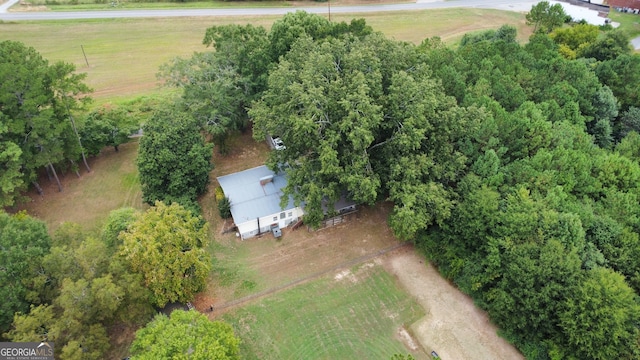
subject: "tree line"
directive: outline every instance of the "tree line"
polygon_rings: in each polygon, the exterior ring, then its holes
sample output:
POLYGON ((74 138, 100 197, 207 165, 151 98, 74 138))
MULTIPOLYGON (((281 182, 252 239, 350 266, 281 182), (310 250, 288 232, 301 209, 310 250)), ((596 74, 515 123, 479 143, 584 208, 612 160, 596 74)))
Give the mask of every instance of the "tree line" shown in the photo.
POLYGON ((80 162, 90 171, 86 157, 96 155, 106 146, 116 147, 129 140, 129 135, 139 128, 140 115, 130 109, 105 106, 88 111, 87 106, 91 100, 88 95, 92 90, 83 82, 87 74, 76 74, 74 65, 62 61, 51 64, 34 49, 16 41, 2 41, 0 45, 0 166, 3 170, 0 174, 0 207, 12 206, 21 199, 21 195, 30 185, 42 193, 39 177, 43 172, 62 190, 58 172, 74 171, 79 176, 80 162))

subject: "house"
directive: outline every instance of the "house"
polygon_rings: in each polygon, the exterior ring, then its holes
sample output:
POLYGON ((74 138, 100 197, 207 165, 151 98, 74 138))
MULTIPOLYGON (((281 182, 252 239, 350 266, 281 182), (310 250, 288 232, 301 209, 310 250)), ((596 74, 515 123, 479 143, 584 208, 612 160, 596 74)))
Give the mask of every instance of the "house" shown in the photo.
POLYGON ((280 201, 283 194, 282 189, 287 185, 286 174, 276 174, 265 166, 260 166, 250 169, 219 177, 218 181, 225 194, 230 199, 232 216, 242 239, 247 239, 266 232, 270 232, 275 228, 283 228, 300 220, 304 213, 303 208, 294 205, 292 196, 284 208, 280 208, 280 201))
POLYGON ((640 9, 640 0, 607 0, 606 3, 612 8, 623 10, 626 12, 632 12, 637 14, 640 9))
MULTIPOLYGON (((279 233, 279 229, 300 221, 304 213, 304 203, 296 207, 291 195, 288 202, 284 208, 280 208, 280 201, 283 194, 282 190, 287 184, 287 178, 285 173, 274 173, 264 165, 254 168, 216 178, 231 203, 231 213, 235 224, 242 239, 247 239, 268 232, 279 233)), ((356 210, 356 203, 344 196, 334 204, 335 214, 343 214, 356 210)), ((327 213, 327 206, 323 204, 323 210, 327 213)))

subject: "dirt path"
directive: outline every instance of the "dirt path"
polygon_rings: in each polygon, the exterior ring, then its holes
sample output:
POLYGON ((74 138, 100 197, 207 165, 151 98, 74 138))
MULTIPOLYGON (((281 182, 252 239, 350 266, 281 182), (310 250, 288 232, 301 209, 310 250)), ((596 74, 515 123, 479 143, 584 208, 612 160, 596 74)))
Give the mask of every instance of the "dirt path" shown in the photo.
POLYGON ((428 353, 435 349, 442 359, 503 359, 507 360, 524 359, 522 355, 511 345, 496 334, 497 329, 489 320, 487 314, 476 307, 471 299, 442 278, 435 268, 430 264, 425 265, 425 260, 411 248, 405 248, 394 252, 385 258, 384 265, 387 270, 396 277, 405 289, 416 298, 419 303, 423 306, 427 315, 411 326, 412 333, 428 353))

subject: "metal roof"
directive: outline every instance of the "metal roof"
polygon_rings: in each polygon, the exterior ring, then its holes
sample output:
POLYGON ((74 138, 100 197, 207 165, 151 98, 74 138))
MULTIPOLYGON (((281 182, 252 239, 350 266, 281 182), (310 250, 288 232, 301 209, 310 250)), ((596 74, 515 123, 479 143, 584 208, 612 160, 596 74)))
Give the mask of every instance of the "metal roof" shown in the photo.
POLYGON ((280 199, 283 194, 282 190, 287 184, 287 179, 285 174, 276 174, 265 166, 261 166, 254 168, 216 178, 217 179, 225 194, 229 198, 231 205, 231 212, 235 223, 240 224, 247 221, 295 208, 292 196, 289 197, 289 202, 283 210, 280 206, 280 199), (273 176, 271 181, 263 185, 260 180, 273 176))

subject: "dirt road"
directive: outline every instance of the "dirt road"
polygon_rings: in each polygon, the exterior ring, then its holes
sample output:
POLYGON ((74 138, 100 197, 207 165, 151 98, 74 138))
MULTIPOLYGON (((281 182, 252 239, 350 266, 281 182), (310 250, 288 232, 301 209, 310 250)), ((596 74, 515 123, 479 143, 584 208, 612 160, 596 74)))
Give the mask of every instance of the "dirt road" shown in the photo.
POLYGON ((442 359, 494 359, 515 360, 524 358, 513 346, 496 334, 496 327, 490 323, 487 314, 476 307, 471 299, 442 278, 435 268, 429 264, 411 248, 407 248, 395 252, 385 258, 384 265, 387 270, 396 277, 405 289, 416 298, 428 315, 411 326, 412 333, 428 353, 435 349, 442 359))

